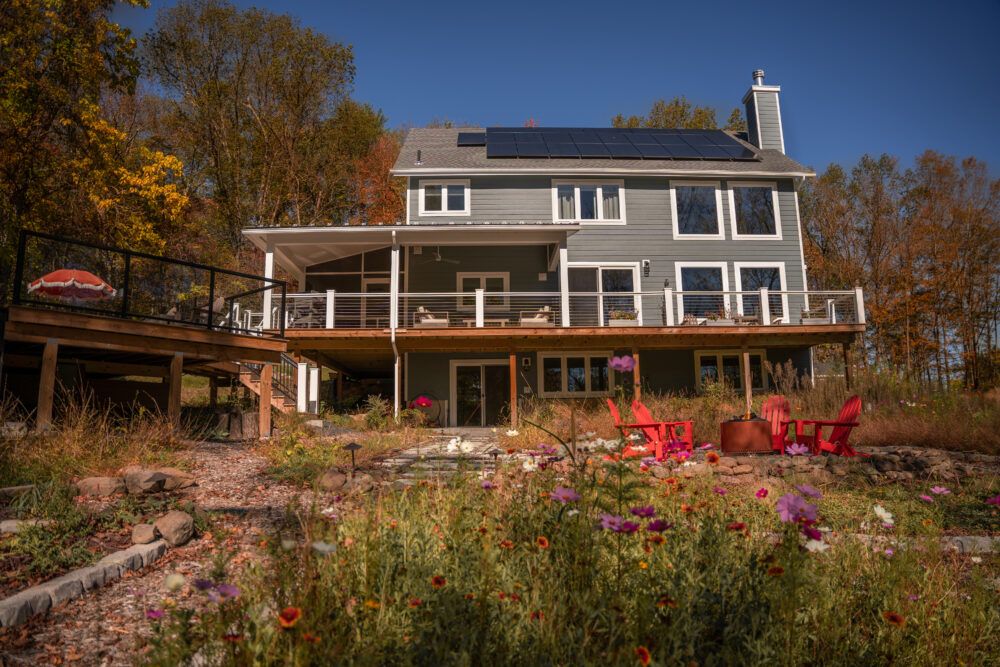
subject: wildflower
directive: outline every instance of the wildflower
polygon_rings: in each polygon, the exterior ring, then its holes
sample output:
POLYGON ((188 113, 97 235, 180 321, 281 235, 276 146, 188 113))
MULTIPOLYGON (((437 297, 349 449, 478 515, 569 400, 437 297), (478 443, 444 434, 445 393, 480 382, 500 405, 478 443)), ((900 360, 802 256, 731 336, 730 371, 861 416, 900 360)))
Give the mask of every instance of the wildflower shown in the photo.
POLYGON ((520 434, 519 433, 516 429, 510 429, 506 431, 505 435, 508 437, 516 437, 520 434))
POLYGON ((473 453, 475 449, 474 442, 462 440, 459 444, 460 451, 466 454, 473 453))
POLYGON ((651 659, 651 655, 649 651, 645 646, 639 646, 635 648, 635 653, 641 665, 646 666, 650 664, 651 659))
POLYGON ((215 590, 218 592, 222 599, 234 599, 240 596, 239 588, 232 584, 223 583, 216 585, 215 590))
POLYGON ((212 581, 203 579, 195 579, 193 582, 193 587, 200 591, 206 591, 211 589, 215 586, 212 581))
POLYGON ((446 449, 448 453, 454 453, 458 451, 461 444, 463 440, 460 435, 451 439, 448 443, 446 449))
POLYGON ((673 524, 661 519, 656 519, 647 523, 646 530, 655 533, 660 533, 673 527, 673 524))
POLYGON ((602 529, 611 530, 618 532, 624 520, 622 517, 608 514, 601 514, 600 521, 602 529))
POLYGON ((720 459, 719 454, 713 451, 708 451, 705 456, 705 459, 707 463, 714 465, 718 463, 720 459))
POLYGON ((315 541, 311 543, 311 548, 318 554, 322 556, 328 556, 335 552, 337 548, 337 545, 321 541, 315 541))
POLYGON ((319 636, 316 636, 306 632, 302 634, 302 638, 305 642, 316 644, 320 643, 321 639, 319 636))
POLYGON ((183 588, 185 581, 184 576, 178 573, 170 573, 164 580, 164 587, 170 592, 176 592, 183 588))
POLYGON ((508 539, 504 539, 499 544, 500 548, 507 549, 514 549, 514 543, 508 539))
POLYGON ((935 486, 930 489, 932 494, 939 495, 947 495, 951 493, 950 489, 940 486, 935 486))
POLYGON ((694 507, 688 504, 684 503, 682 503, 680 507, 681 511, 685 513, 690 513, 694 511, 694 507))
POLYGON ((640 561, 638 565, 640 569, 644 569, 642 570, 648 569, 648 563, 644 561, 640 561))
POLYGON ((901 628, 905 626, 905 618, 899 613, 892 611, 885 611, 882 615, 887 622, 896 627, 901 628))
POLYGON ((408 603, 408 607, 413 608, 417 608, 421 606, 423 602, 420 598, 414 597, 409 599, 408 603))
POLYGON ((990 504, 996 506, 1000 506, 1000 494, 996 495, 985 500, 986 504, 990 504))
POLYGON ((441 589, 446 585, 447 581, 445 577, 441 575, 435 575, 431 580, 431 584, 434 589, 441 589))
POLYGON ((890 526, 890 527, 894 525, 894 519, 893 515, 880 505, 876 505, 872 508, 874 512, 883 523, 884 524, 890 526))
POLYGON ((746 524, 742 522, 735 521, 727 524, 727 530, 732 531, 742 531, 746 529, 746 524))
POLYGON ((803 526, 802 532, 808 539, 813 540, 822 540, 822 533, 817 529, 810 526, 803 526))
POLYGON ((802 444, 794 443, 786 447, 786 453, 791 456, 808 455, 810 452, 808 446, 802 444))
POLYGON ((536 539, 536 545, 541 549, 548 549, 550 545, 548 539, 544 536, 538 536, 536 539))
POLYGON ((934 499, 930 496, 925 494, 922 494, 918 497, 922 500, 928 503, 933 503, 934 499))
POLYGON ((237 643, 242 641, 242 635, 235 633, 226 633, 221 636, 221 638, 224 642, 231 643, 237 643))
POLYGON ((907 596, 909 601, 914 602, 918 601, 920 598, 920 596, 916 594, 910 594, 907 596))
POLYGON ((794 494, 789 493, 781 497, 777 502, 775 507, 782 521, 786 523, 798 523, 804 520, 810 522, 814 522, 816 518, 816 506, 808 503, 802 498, 794 494))
POLYGON ((433 405, 433 401, 428 397, 424 395, 419 395, 413 402, 414 407, 423 408, 428 408, 433 405))
MULTIPOLYGON (((921 522, 924 527, 932 527, 934 524, 933 520, 928 518, 929 519, 925 519, 921 522)), ((891 524, 889 526, 891 529, 891 524)))
POLYGON ((279 613, 278 618, 279 625, 283 629, 289 629, 295 626, 301 617, 302 613, 300 609, 296 607, 287 607, 279 613))
POLYGON ((770 567, 767 571, 767 575, 773 577, 782 575, 784 572, 784 568, 777 565, 775 565, 770 567))
POLYGON ((509 595, 509 599, 514 602, 518 602, 521 601, 521 596, 517 593, 510 593, 509 595))
POLYGON ((761 499, 766 498, 769 492, 767 488, 761 488, 756 491, 755 496, 759 499, 761 499))
POLYGON ((338 515, 337 514, 336 508, 332 507, 322 509, 321 514, 325 517, 332 520, 336 520, 338 515))
POLYGON ((541 610, 536 610, 531 612, 530 616, 530 620, 535 621, 540 621, 544 618, 544 614, 541 610))
POLYGON ((829 549, 829 545, 819 540, 812 539, 808 539, 805 544, 806 550, 813 553, 822 552, 829 549))
POLYGON ((887 558, 891 558, 893 557, 895 552, 893 548, 890 547, 885 549, 883 553, 887 558))
POLYGON ((496 487, 495 486, 494 484, 488 480, 483 480, 481 483, 481 488, 485 490, 490 490, 496 487))
POLYGON ((670 608, 676 608, 678 603, 669 596, 664 594, 659 597, 655 605, 659 608, 669 607, 670 608))
POLYGON ((372 609, 376 609, 380 608, 380 603, 373 599, 367 599, 364 604, 366 608, 372 609))
POLYGON ((808 497, 818 499, 822 498, 822 493, 818 490, 812 486, 808 484, 802 484, 795 487, 802 495, 808 497))
POLYGON ((164 616, 164 611, 161 609, 147 609, 145 613, 147 619, 152 620, 158 620, 164 616))
POLYGON ((714 444, 707 442, 699 446, 699 449, 704 450, 708 450, 714 448, 714 444))
POLYGON ((571 488, 564 487, 556 487, 550 495, 550 498, 555 501, 565 504, 578 501, 581 497, 576 491, 571 488))
POLYGON ((724 488, 716 486, 713 490, 715 494, 721 495, 723 496, 727 494, 727 490, 724 488))
MULTIPOLYGON (((647 537, 647 542, 658 545, 662 545, 665 541, 665 539, 662 535, 658 534, 654 534, 647 537)), ((648 531, 648 525, 647 528, 648 531)))
POLYGON ((524 460, 522 464, 522 469, 526 472, 534 472, 538 470, 538 466, 537 462, 533 459, 529 458, 524 460))
POLYGON ((970 557, 970 559, 973 564, 978 564, 982 563, 982 558, 978 556, 974 556, 970 557))
POLYGON ((651 506, 639 506, 631 508, 630 511, 631 514, 637 517, 644 518, 650 518, 654 517, 656 513, 654 507, 650 505, 651 506))
POLYGON ((463 596, 465 600, 474 600, 475 596, 473 593, 467 593, 463 596))
POLYGON ((609 364, 612 369, 619 372, 625 373, 634 371, 635 361, 633 357, 629 355, 622 355, 621 357, 613 356, 609 364))

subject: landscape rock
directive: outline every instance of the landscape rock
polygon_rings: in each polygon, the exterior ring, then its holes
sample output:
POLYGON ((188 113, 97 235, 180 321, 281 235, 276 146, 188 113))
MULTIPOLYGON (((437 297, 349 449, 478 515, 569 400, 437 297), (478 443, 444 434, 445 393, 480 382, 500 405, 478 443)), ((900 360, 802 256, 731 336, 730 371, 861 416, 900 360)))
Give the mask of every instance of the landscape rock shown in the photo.
POLYGON ((24 485, 0 488, 0 500, 9 500, 18 497, 35 489, 35 485, 31 484, 24 485))
POLYGON ((733 468, 732 474, 737 475, 743 475, 753 473, 755 469, 752 465, 748 464, 740 464, 733 468))
POLYGON ((348 477, 345 473, 335 468, 331 468, 325 472, 318 480, 318 484, 321 489, 325 491, 338 491, 342 489, 347 485, 348 477))
POLYGON ((24 528, 39 525, 43 526, 52 525, 52 521, 33 519, 27 519, 23 520, 6 520, 0 521, 0 534, 8 534, 15 533, 24 528))
POLYGON ((153 542, 156 538, 156 528, 151 524, 142 523, 134 526, 132 530, 132 544, 147 544, 153 542))
POLYGON ((124 480, 129 494, 137 495, 179 490, 196 485, 193 475, 175 468, 147 469, 135 467, 129 467, 124 470, 124 480))
POLYGON ((126 487, 125 480, 120 477, 90 477, 79 480, 76 484, 79 495, 96 496, 108 496, 126 492, 126 487))
POLYGON ((185 544, 193 537, 194 531, 194 520, 189 514, 176 510, 172 510, 155 521, 154 527, 168 544, 175 547, 185 544))
POLYGON ((375 486, 375 481, 373 477, 366 473, 358 473, 356 472, 350 479, 345 488, 351 491, 362 493, 369 491, 375 486))

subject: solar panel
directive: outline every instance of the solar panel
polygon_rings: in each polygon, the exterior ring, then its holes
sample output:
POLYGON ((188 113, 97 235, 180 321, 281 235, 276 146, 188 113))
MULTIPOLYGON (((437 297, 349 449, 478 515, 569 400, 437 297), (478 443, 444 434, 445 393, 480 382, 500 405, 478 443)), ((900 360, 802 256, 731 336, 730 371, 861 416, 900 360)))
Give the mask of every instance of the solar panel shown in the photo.
POLYGON ((605 158, 612 157, 607 147, 602 143, 577 143, 581 158, 605 158))
POLYGON ((516 144, 512 142, 498 142, 490 141, 489 136, 487 139, 487 158, 512 158, 517 157, 517 151, 516 144))
POLYGON ((581 157, 581 153, 577 145, 571 142, 565 143, 547 143, 550 157, 570 157, 577 158, 581 157))
POLYGON ((516 144, 517 156, 535 158, 550 157, 549 150, 544 142, 519 142, 516 144))
POLYGON ((658 144, 640 144, 636 146, 643 159, 668 159, 673 157, 669 149, 658 144))
POLYGON ((630 143, 616 143, 606 142, 605 145, 613 158, 628 158, 641 157, 641 154, 637 148, 630 143))
POLYGON ((458 134, 457 145, 461 147, 466 146, 485 146, 487 142, 486 134, 479 132, 461 132, 458 134))

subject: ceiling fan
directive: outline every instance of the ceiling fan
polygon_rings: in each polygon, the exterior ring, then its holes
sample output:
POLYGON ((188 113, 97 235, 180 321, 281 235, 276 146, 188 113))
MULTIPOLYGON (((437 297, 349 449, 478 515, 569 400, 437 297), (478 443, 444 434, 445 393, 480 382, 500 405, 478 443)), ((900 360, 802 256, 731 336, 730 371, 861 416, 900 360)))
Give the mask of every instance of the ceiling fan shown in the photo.
POLYGON ((442 257, 440 250, 440 246, 438 246, 432 254, 432 258, 427 260, 422 264, 437 263, 443 263, 454 264, 456 265, 460 263, 458 260, 451 259, 442 257))

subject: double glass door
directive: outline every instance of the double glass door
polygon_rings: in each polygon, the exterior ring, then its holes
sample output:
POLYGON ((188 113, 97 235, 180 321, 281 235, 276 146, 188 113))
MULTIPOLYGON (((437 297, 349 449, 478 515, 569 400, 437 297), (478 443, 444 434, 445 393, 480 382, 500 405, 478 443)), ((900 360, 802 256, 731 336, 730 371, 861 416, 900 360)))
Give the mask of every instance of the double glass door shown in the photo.
POLYGON ((570 295, 570 322, 572 326, 605 326, 613 313, 633 313, 637 315, 637 306, 635 276, 633 268, 596 267, 568 267, 568 284, 570 295))
POLYGON ((509 409, 510 393, 510 381, 509 368, 506 361, 496 362, 465 362, 457 364, 455 368, 455 379, 452 393, 455 403, 454 413, 455 419, 454 425, 460 427, 476 427, 495 426, 502 423, 509 409))

